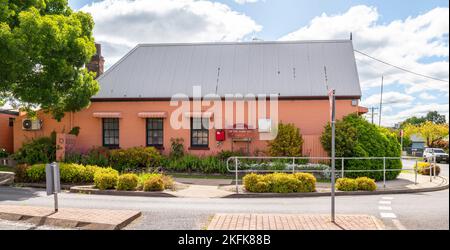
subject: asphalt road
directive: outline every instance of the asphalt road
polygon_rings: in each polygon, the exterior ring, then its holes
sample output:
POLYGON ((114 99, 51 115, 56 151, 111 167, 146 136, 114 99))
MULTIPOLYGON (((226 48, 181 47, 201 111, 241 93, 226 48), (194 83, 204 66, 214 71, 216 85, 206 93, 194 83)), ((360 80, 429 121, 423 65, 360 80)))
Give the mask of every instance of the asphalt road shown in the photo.
MULTIPOLYGON (((60 198, 60 207, 98 208, 109 209, 131 209, 143 211, 143 216, 124 229, 203 229, 211 217, 216 213, 295 213, 312 214, 316 213, 327 214, 330 210, 330 199, 326 197, 296 198, 242 199, 216 199, 170 198, 126 197, 61 193, 60 198)), ((355 197, 336 197, 336 207, 337 213, 348 214, 367 214, 375 216, 383 221, 388 229, 449 229, 449 192, 447 190, 438 192, 411 194, 359 196, 355 197), (391 204, 387 205, 393 210, 387 211, 380 210, 380 206, 386 207, 386 201, 391 204), (381 215, 381 213, 395 214, 396 218, 386 218, 381 215)), ((43 190, 3 187, 0 190, 0 204, 16 204, 42 206, 53 206, 53 196, 47 196, 43 190)), ((12 224, 12 225, 0 220, 0 229, 52 229, 50 228, 34 228, 28 225, 12 224)))
MULTIPOLYGON (((143 215, 124 229, 203 229, 207 224, 209 219, 216 213, 277 213, 328 214, 330 210, 330 197, 288 198, 229 199, 171 198, 128 197, 61 193, 59 203, 61 207, 117 209, 129 209, 142 211, 143 215)), ((358 196, 353 197, 343 196, 336 197, 336 213, 347 214, 367 214, 375 216, 383 221, 387 229, 442 229, 449 230, 449 190, 412 194, 382 195, 358 196)), ((0 204, 15 204, 41 206, 53 206, 53 196, 47 196, 43 189, 0 187, 0 204)), ((35 227, 29 224, 8 222, 0 220, 0 229, 56 229, 51 227, 35 227)), ((449 164, 438 164, 441 168, 441 174, 448 177, 449 169, 449 164)))

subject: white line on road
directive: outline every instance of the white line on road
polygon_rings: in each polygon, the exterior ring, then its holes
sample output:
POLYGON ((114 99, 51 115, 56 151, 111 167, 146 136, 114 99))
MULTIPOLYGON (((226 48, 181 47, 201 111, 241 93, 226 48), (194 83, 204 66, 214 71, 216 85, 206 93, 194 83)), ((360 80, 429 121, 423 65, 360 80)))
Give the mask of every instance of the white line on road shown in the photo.
POLYGON ((390 205, 391 203, 391 201, 379 201, 379 204, 390 205))
POLYGON ((406 227, 402 225, 400 221, 398 219, 394 219, 392 220, 393 224, 398 228, 396 229, 402 230, 406 230, 406 227))
POLYGON ((378 206, 379 210, 392 210, 392 208, 388 206, 379 206, 379 208, 378 206))
POLYGON ((385 213, 381 212, 380 215, 382 218, 397 218, 395 214, 393 213, 385 213))

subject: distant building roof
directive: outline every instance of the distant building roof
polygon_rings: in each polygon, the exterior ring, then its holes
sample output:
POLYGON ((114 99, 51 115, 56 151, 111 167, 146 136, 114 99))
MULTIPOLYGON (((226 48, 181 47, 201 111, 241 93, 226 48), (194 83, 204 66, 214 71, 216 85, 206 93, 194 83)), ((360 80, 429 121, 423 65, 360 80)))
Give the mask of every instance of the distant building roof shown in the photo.
POLYGON ((420 136, 416 134, 414 134, 410 136, 410 140, 413 142, 426 142, 426 140, 420 136))
POLYGON ((192 86, 197 85, 202 86, 202 94, 214 93, 223 97, 227 94, 278 94, 282 97, 292 97, 323 98, 327 97, 327 92, 324 69, 326 65, 328 87, 336 89, 336 97, 345 97, 360 98, 361 91, 353 49, 352 40, 332 40, 328 41, 257 42, 175 44, 139 44, 102 75, 97 79, 101 87, 99 93, 92 98, 168 98, 179 92, 192 97, 192 86))
POLYGON ((14 111, 8 110, 0 109, 0 113, 5 114, 18 116, 19 114, 19 112, 18 111, 14 111))

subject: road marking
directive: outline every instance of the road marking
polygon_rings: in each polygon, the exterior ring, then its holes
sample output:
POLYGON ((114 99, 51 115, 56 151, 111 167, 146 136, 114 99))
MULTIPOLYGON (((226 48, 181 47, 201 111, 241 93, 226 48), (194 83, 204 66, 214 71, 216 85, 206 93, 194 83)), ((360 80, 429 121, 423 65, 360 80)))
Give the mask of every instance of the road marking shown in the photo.
POLYGON ((392 220, 393 224, 398 228, 396 229, 402 230, 406 230, 406 227, 402 225, 400 221, 398 219, 394 219, 392 220))
POLYGON ((391 197, 382 197, 382 199, 387 200, 392 200, 395 198, 391 197))
POLYGON ((395 214, 393 213, 385 213, 381 212, 380 215, 382 218, 397 218, 395 214))
POLYGON ((379 208, 378 206, 379 210, 392 210, 392 208, 388 206, 379 206, 379 208))
POLYGON ((391 203, 391 201, 379 201, 379 205, 380 204, 390 205, 391 203))

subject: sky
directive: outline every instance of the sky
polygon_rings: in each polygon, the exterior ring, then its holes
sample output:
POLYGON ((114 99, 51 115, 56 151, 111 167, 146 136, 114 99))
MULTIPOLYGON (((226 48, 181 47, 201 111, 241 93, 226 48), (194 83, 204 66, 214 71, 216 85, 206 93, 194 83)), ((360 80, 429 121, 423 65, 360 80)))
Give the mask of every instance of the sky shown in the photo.
MULTIPOLYGON (((348 39, 351 31, 355 49, 387 62, 412 71, 444 80, 440 81, 428 79, 407 73, 375 61, 355 52, 355 54, 363 96, 360 104, 368 108, 379 107, 381 79, 383 75, 384 83, 382 125, 391 126, 412 116, 420 116, 435 110, 449 117, 449 10, 448 1, 438 0, 380 0, 376 1, 362 0, 355 1, 319 0, 312 1, 304 0, 166 0, 68 0, 73 9, 91 13, 95 22, 94 34, 96 41, 102 44, 102 51, 108 68, 139 43, 190 42, 241 41, 249 41, 255 38, 267 41, 292 40, 348 39)), ((374 121, 378 121, 377 113, 374 121)))

